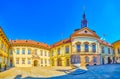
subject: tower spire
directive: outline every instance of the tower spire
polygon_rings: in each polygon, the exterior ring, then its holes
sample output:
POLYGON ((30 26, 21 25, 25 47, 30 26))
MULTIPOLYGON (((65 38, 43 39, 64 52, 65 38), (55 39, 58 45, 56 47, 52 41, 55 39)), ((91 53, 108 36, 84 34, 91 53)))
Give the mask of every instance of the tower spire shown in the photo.
POLYGON ((87 21, 85 11, 85 7, 83 7, 83 12, 81 24, 81 28, 87 27, 87 21))

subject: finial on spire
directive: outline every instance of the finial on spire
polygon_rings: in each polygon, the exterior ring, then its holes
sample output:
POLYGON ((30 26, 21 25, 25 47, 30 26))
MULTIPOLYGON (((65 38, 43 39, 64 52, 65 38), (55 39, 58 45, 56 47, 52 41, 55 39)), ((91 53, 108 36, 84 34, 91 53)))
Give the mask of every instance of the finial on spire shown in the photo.
POLYGON ((85 12, 85 6, 83 6, 83 12, 85 12))
POLYGON ((81 28, 87 27, 87 21, 85 13, 85 6, 83 6, 83 12, 81 24, 81 28))

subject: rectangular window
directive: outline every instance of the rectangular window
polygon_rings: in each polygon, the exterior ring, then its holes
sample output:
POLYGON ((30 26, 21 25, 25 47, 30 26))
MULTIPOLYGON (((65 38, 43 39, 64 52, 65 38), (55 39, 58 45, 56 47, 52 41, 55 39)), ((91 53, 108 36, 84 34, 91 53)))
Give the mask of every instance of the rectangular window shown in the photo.
POLYGON ((101 50, 102 48, 102 53, 106 52, 104 51, 104 47, 102 45, 101 50))
POLYGON ((20 52, 20 50, 18 48, 16 51, 16 54, 19 54, 20 52))
POLYGON ((85 52, 88 52, 89 50, 88 44, 85 44, 85 52))
POLYGON ((77 44, 77 52, 80 52, 81 51, 80 46, 80 44, 77 44))
POLYGON ((69 46, 67 46, 66 49, 66 53, 69 53, 69 46))
POLYGON ((96 45, 93 44, 92 47, 92 52, 96 52, 96 45))
POLYGON ((41 56, 43 56, 43 51, 41 49, 41 56))
POLYGON ((19 59, 16 59, 16 64, 19 64, 19 59))
POLYGON ((58 48, 57 53, 58 51, 58 55, 60 55, 60 48, 58 48))
POLYGON ((45 52, 45 57, 46 55, 46 50, 45 52))
POLYGON ((43 64, 43 59, 41 59, 41 64, 43 64))
POLYGON ((30 57, 28 60, 28 64, 31 64, 30 57))
POLYGON ((22 64, 25 64, 25 59, 22 59, 22 64))
POLYGON ((31 50, 28 50, 28 54, 32 53, 31 52, 31 50))
POLYGON ((108 54, 110 54, 110 48, 108 48, 108 54))
POLYGON ((25 54, 25 49, 22 49, 22 54, 25 54))

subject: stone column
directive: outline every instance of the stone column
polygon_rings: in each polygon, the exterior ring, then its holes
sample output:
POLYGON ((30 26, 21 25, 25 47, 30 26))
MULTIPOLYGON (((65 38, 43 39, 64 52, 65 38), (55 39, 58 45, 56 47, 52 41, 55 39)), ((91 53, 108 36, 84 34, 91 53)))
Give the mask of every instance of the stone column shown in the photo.
POLYGON ((81 43, 81 51, 85 51, 84 45, 85 44, 81 43))

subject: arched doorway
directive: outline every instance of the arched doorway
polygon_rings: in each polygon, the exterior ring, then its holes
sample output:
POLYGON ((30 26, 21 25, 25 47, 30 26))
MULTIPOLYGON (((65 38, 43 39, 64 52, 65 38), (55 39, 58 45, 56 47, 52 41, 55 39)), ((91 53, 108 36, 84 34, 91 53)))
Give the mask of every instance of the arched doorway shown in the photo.
POLYGON ((61 58, 58 58, 57 61, 57 66, 62 66, 62 62, 61 58))
POLYGON ((70 59, 66 59, 66 66, 69 66, 70 65, 69 60, 70 59))
POLYGON ((111 62, 111 60, 109 56, 108 58, 108 64, 112 63, 111 62))
POLYGON ((95 66, 97 62, 97 57, 93 57, 93 62, 95 66))
POLYGON ((10 59, 10 67, 14 66, 13 65, 13 61, 14 60, 10 59))
POLYGON ((115 57, 113 57, 113 63, 115 63, 115 57))
POLYGON ((38 66, 38 61, 36 60, 34 60, 34 66, 38 66))

